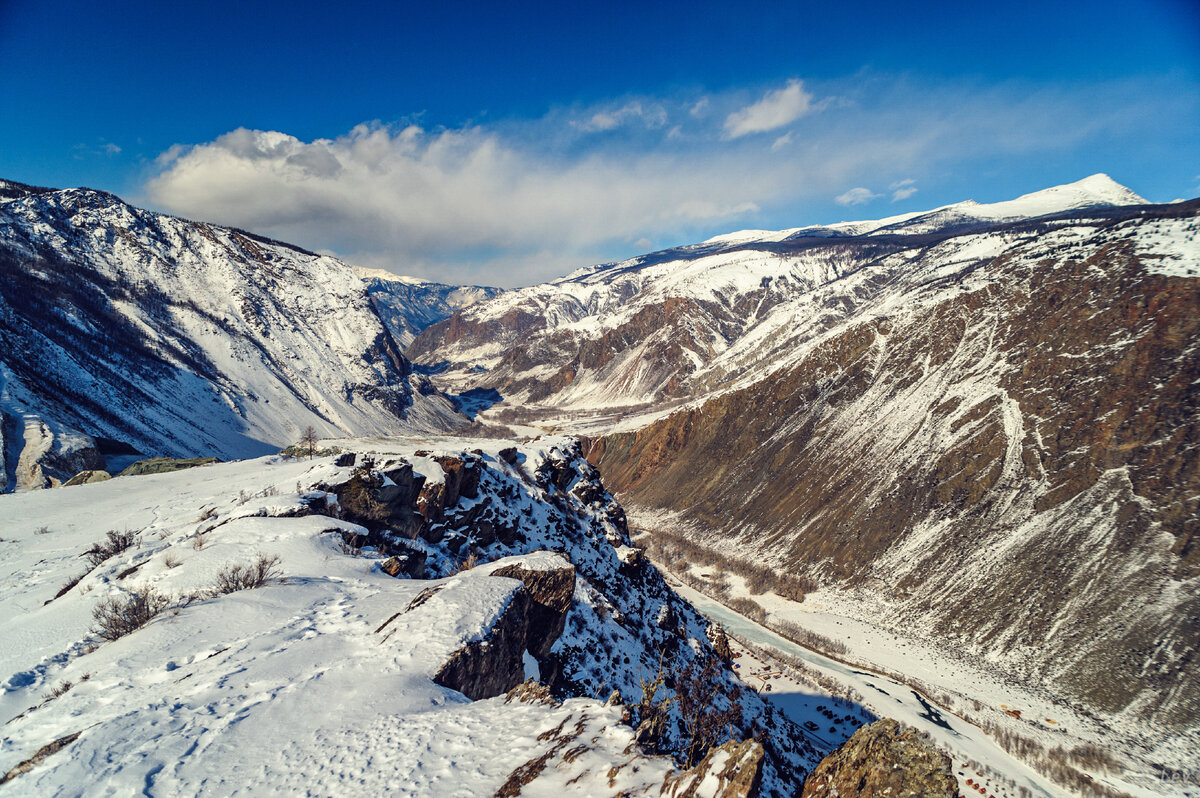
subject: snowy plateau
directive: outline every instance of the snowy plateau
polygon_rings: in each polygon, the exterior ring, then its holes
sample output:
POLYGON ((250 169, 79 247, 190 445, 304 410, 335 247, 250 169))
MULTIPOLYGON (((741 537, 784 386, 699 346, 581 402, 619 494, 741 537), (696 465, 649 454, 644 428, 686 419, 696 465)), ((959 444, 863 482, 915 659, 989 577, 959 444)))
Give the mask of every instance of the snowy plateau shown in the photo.
POLYGON ((443 285, 362 268, 240 230, 151 213, 93 189, 48 190, 0 180, 0 723, 0 795, 495 795, 846 796, 847 779, 908 795, 1200 797, 1200 200, 1155 206, 1102 174, 1002 203, 959 203, 905 216, 776 231, 744 230, 515 290, 443 285), (146 458, 217 458, 176 472, 119 475, 128 464, 146 458), (917 733, 888 739, 888 717, 917 733), (295 447, 307 426, 322 440, 295 447))

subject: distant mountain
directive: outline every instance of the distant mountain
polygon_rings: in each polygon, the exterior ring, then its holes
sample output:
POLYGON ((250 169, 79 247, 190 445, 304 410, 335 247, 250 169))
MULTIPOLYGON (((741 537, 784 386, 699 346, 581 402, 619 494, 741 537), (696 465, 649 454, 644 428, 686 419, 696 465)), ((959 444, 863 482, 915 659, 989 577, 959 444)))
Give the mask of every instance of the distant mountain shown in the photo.
POLYGON ((402 347, 408 346, 419 333, 429 326, 451 316, 457 311, 501 293, 502 289, 489 287, 448 285, 400 275, 381 269, 356 268, 355 272, 366 281, 368 293, 379 315, 392 335, 402 347))
POLYGON ((1200 214, 1200 200, 1154 206, 1102 175, 994 205, 966 203, 891 219, 769 232, 748 231, 619 263, 591 267, 546 284, 504 293, 428 328, 407 350, 417 363, 443 362, 439 381, 493 387, 505 397, 483 419, 594 432, 591 454, 637 523, 682 532, 708 546, 855 593, 882 623, 921 634, 1003 668, 1006 674, 1167 744, 1178 730, 1200 724, 1200 625, 1200 214))
POLYGON ((906 266, 913 258, 931 266, 924 254, 944 242, 934 258, 973 259, 997 256, 1004 247, 1038 237, 1044 230, 1110 214, 1128 214, 1146 201, 1104 174, 989 206, 971 202, 886 219, 771 232, 745 231, 616 263, 587 267, 552 282, 512 291, 472 305, 421 333, 407 351, 416 363, 441 363, 440 381, 450 386, 496 388, 513 403, 576 411, 661 408, 662 403, 690 399, 761 377, 785 359, 796 337, 815 335, 853 313, 885 282, 894 288, 927 279, 927 272, 906 266))
POLYGON ((0 407, 5 473, 0 488, 9 490, 54 484, 85 468, 102 468, 106 453, 234 457, 258 455, 294 441, 308 424, 324 436, 446 429, 462 420, 448 400, 415 374, 373 307, 363 283, 348 264, 237 230, 162 215, 131 207, 112 194, 85 189, 51 191, 5 182, 0 209, 0 407))

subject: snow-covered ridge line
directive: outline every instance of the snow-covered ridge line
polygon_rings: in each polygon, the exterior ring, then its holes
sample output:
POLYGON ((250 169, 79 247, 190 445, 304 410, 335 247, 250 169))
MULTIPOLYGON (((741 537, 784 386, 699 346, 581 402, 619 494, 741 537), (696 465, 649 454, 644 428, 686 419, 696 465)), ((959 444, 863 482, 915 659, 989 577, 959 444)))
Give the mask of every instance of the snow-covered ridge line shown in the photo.
POLYGON ((132 207, 111 194, 82 189, 26 194, 0 203, 0 252, 6 274, 0 293, 0 368, 4 384, 0 407, 5 467, 4 489, 46 486, 70 477, 79 469, 104 467, 98 437, 147 455, 243 457, 263 454, 294 441, 307 425, 326 435, 444 429, 463 422, 450 401, 414 374, 370 301, 363 280, 344 262, 230 228, 180 219, 132 207))

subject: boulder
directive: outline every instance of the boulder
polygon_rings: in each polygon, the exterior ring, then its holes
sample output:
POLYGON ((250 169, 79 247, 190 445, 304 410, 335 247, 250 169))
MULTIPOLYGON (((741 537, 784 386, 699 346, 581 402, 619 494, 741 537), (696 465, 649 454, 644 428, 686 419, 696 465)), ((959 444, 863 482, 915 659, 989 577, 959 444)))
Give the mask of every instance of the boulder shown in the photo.
POLYGON ((751 798, 758 795, 761 783, 764 752, 763 746, 755 740, 731 741, 710 750, 706 756, 692 768, 669 776, 664 784, 661 794, 673 798, 751 798))
POLYGON ((520 587, 497 619, 485 639, 471 642, 456 651, 434 676, 433 682, 462 693, 471 700, 482 700, 507 693, 525 680, 523 655, 526 650, 526 640, 529 630, 529 593, 520 587))
POLYGON ((957 785, 950 758, 932 744, 927 735, 901 724, 895 720, 886 718, 861 728, 844 744, 821 761, 804 783, 802 798, 948 798, 957 796, 957 785))
POLYGON ((101 470, 83 470, 62 484, 64 487, 87 484, 109 480, 113 477, 107 471, 101 470))

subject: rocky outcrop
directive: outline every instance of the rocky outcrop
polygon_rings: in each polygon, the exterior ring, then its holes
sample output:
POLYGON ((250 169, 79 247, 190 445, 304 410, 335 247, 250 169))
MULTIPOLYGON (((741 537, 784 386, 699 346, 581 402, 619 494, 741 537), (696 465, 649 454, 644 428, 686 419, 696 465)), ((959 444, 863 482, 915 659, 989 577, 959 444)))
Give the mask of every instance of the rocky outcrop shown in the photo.
POLYGON ((132 464, 120 472, 119 476, 146 475, 150 474, 167 473, 219 462, 218 458, 212 457, 188 458, 174 458, 160 457, 140 460, 132 464))
POLYGON ((677 774, 672 774, 664 784, 661 795, 673 798, 753 798, 758 796, 762 778, 762 769, 765 752, 761 744, 753 740, 738 742, 730 741, 709 751, 707 755, 692 768, 677 774))
POLYGON ((103 470, 86 470, 80 472, 70 479, 63 483, 63 487, 88 484, 105 481, 112 478, 112 475, 103 470))
POLYGON ((482 640, 473 642, 454 653, 450 660, 436 673, 435 681, 476 700, 506 693, 525 681, 524 658, 526 651, 538 661, 543 682, 552 683, 551 648, 562 632, 575 588, 575 568, 562 557, 543 557, 535 560, 532 565, 517 563, 504 566, 491 572, 491 576, 518 580, 523 584, 482 640))
POLYGON ((528 611, 529 633, 526 637, 526 648, 540 662, 549 658, 553 644, 562 633, 575 589, 576 581, 575 569, 565 560, 560 568, 533 569, 517 564, 501 567, 491 572, 492 576, 513 578, 523 582, 530 597, 530 606, 528 611))
POLYGON ((527 591, 522 589, 514 593, 511 600, 498 617, 484 639, 472 642, 455 652, 451 657, 436 673, 433 680, 439 684, 462 693, 472 700, 480 700, 507 693, 525 680, 523 657, 530 634, 529 613, 530 598, 527 591))
POLYGON ((884 719, 861 728, 843 745, 824 759, 805 781, 801 798, 954 798, 958 793, 950 758, 931 744, 928 737, 891 719, 884 719))

